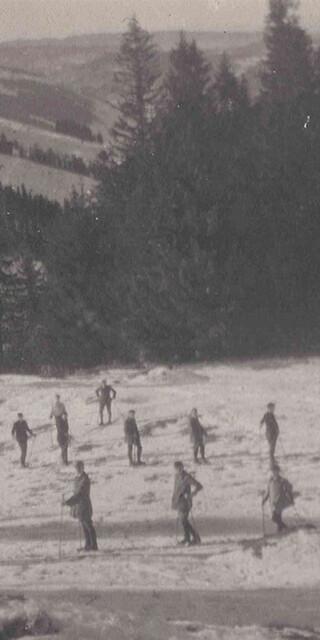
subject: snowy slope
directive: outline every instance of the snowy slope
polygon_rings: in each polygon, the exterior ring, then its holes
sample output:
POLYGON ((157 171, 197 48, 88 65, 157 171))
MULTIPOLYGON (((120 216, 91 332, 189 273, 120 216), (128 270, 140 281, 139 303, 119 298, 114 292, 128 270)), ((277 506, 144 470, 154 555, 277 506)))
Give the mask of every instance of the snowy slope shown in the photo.
MULTIPOLYGON (((266 545, 253 541, 261 536, 261 493, 267 482, 269 471, 266 442, 258 427, 267 402, 274 400, 281 433, 278 454, 283 473, 301 494, 296 503, 297 512, 291 509, 285 515, 294 524, 298 516, 316 522, 320 520, 319 439, 317 420, 320 407, 319 386, 319 359, 307 361, 256 362, 247 364, 167 368, 156 367, 147 372, 127 369, 73 376, 64 380, 44 380, 36 377, 4 376, 0 378, 1 421, 0 441, 1 461, 0 474, 2 491, 0 531, 0 586, 55 589, 60 586, 71 588, 85 582, 87 589, 220 589, 304 586, 320 587, 320 539, 317 531, 298 531, 280 539, 271 537, 266 545), (68 409, 73 440, 70 455, 72 459, 83 459, 92 481, 92 498, 101 552, 95 556, 77 558, 78 526, 64 509, 63 560, 58 562, 58 547, 61 495, 71 495, 74 467, 61 468, 53 429, 48 418, 55 392, 59 392, 68 409), (190 549, 176 547, 175 514, 170 508, 173 479, 173 461, 181 458, 205 488, 196 498, 193 513, 202 534, 203 546, 190 549), (194 467, 186 426, 188 413, 196 405, 203 423, 210 433, 206 451, 211 464, 194 467), (123 436, 123 416, 134 407, 141 432, 145 468, 129 468, 123 436), (20 469, 18 448, 11 440, 10 429, 18 411, 22 411, 36 434, 28 469, 20 469), (114 423, 109 427, 98 427, 94 390, 105 376, 119 392, 114 407, 114 423)), ((266 512, 267 529, 270 534, 273 529, 266 512)))

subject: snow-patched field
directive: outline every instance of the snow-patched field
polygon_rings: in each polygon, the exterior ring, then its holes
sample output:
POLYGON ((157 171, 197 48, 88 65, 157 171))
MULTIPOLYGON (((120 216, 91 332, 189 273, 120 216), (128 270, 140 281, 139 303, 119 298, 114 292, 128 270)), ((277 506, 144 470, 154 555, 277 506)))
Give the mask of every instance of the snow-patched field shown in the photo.
MULTIPOLYGON (((320 359, 307 360, 263 361, 230 365, 205 365, 168 368, 155 367, 148 370, 118 369, 90 374, 84 373, 62 380, 10 375, 0 377, 0 451, 1 455, 0 588, 54 591, 58 589, 113 590, 168 590, 217 592, 223 590, 249 590, 269 588, 320 588, 320 537, 317 530, 300 530, 280 538, 271 536, 264 544, 261 540, 261 494, 269 477, 269 464, 264 433, 260 437, 259 422, 269 401, 275 401, 281 436, 277 452, 282 471, 299 493, 295 508, 286 512, 288 523, 320 522, 320 436, 318 424, 320 412, 320 359), (71 460, 83 459, 92 481, 92 498, 100 551, 97 555, 78 556, 79 536, 78 525, 64 508, 62 528, 62 560, 58 558, 62 495, 71 495, 74 469, 61 467, 54 429, 49 419, 52 401, 57 391, 67 406, 72 437, 71 460), (180 459, 205 487, 194 502, 193 514, 204 543, 199 547, 184 549, 176 545, 176 515, 170 508, 173 479, 173 461, 180 459), (141 432, 145 467, 129 468, 123 434, 123 419, 130 408, 134 408, 141 432), (206 450, 210 465, 194 465, 187 428, 187 414, 196 406, 209 435, 206 450), (18 448, 11 438, 11 427, 18 411, 22 411, 38 437, 29 446, 29 469, 20 469, 18 448), (99 427, 94 391, 104 377, 118 390, 112 426, 99 427)), ((238 630, 209 627, 191 634, 200 640, 246 638, 274 640, 278 631, 253 628, 238 630)), ((266 510, 266 532, 275 533, 266 510)), ((172 638, 181 636, 177 629, 172 638)))

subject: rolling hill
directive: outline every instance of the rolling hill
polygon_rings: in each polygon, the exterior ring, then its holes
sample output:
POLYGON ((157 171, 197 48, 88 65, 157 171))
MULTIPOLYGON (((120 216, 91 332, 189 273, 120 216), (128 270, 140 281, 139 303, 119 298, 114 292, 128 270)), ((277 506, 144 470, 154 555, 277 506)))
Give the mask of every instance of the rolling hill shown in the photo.
MULTIPOLYGON (((74 138, 55 134, 55 122, 59 119, 69 119, 90 127, 95 134, 101 132, 107 146, 110 131, 117 113, 113 105, 116 100, 113 73, 121 38, 121 34, 108 33, 77 36, 60 39, 29 41, 20 41, 0 43, 0 132, 26 146, 37 144, 44 150, 50 148, 59 153, 80 155, 84 160, 92 160, 103 147, 80 142, 74 138)), ((194 38, 215 70, 222 52, 227 51, 233 63, 236 73, 246 73, 251 93, 256 93, 259 86, 258 74, 259 66, 264 54, 263 33, 219 32, 187 33, 188 38, 194 38)), ((177 31, 154 33, 154 40, 159 49, 161 69, 164 73, 168 67, 169 52, 175 45, 179 36, 177 31)), ((70 175, 58 177, 57 171, 43 168, 39 183, 46 193, 57 193, 57 184, 65 185, 70 183, 70 175), (55 181, 52 189, 48 187, 51 178, 55 181)), ((16 184, 16 161, 3 160, 4 169, 1 175, 16 184)), ((21 165, 23 179, 28 189, 28 166, 24 161, 21 165)), ((34 177, 35 166, 30 168, 30 189, 37 188, 34 177)), ((319 45, 319 35, 313 38, 319 45)), ((41 171, 38 165, 35 170, 41 171)))
POLYGON ((93 179, 66 171, 59 170, 23 159, 0 154, 0 182, 5 186, 10 185, 16 188, 20 187, 24 185, 27 191, 35 195, 42 195, 50 200, 59 202, 61 204, 72 195, 73 189, 80 193, 94 190, 96 183, 93 179))
MULTIPOLYGON (((0 116, 7 117, 29 122, 35 119, 39 119, 48 124, 63 115, 87 124, 98 124, 94 100, 109 101, 114 91, 113 76, 116 54, 120 46, 121 34, 104 34, 73 37, 60 40, 21 41, 0 44, 0 116)), ((189 33, 188 37, 195 38, 199 46, 203 50, 214 67, 223 51, 228 51, 236 67, 240 64, 241 70, 260 59, 263 54, 263 42, 261 33, 209 33, 189 33)), ((161 55, 161 66, 164 72, 168 65, 168 53, 175 45, 179 36, 178 32, 160 32, 153 35, 161 55)))
MULTIPOLYGON (((102 126, 105 134, 116 115, 110 107, 114 93, 113 74, 116 56, 121 40, 121 34, 107 33, 76 36, 60 39, 29 41, 19 41, 0 43, 0 116, 12 118, 22 121, 41 123, 48 126, 63 114, 64 118, 72 118, 80 123, 91 124, 93 128, 102 126), (109 107, 103 111, 106 119, 100 117, 102 107, 97 102, 109 107)), ((237 73, 249 72, 249 79, 252 91, 256 91, 257 86, 253 71, 257 69, 264 54, 263 36, 261 32, 216 32, 191 32, 186 34, 189 39, 195 39, 214 69, 222 53, 228 52, 237 73)), ((167 70, 169 53, 178 41, 179 33, 175 31, 153 33, 153 37, 160 53, 161 67, 163 71, 167 70)), ((320 41, 319 35, 315 34, 314 41, 318 45, 320 41)))
POLYGON ((36 144, 43 149, 51 148, 55 153, 80 156, 87 161, 93 161, 102 148, 100 144, 80 140, 76 138, 58 133, 54 129, 38 127, 34 124, 22 123, 17 121, 4 118, 0 118, 0 134, 4 134, 9 140, 15 140, 26 149, 36 144))

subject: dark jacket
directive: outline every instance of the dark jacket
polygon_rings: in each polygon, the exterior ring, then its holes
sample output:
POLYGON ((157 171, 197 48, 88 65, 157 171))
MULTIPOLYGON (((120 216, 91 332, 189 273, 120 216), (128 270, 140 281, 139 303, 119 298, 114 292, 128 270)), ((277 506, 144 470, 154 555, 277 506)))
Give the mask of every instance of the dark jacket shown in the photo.
POLYGON ((102 385, 97 388, 96 393, 100 403, 107 403, 109 402, 116 397, 116 391, 109 385, 102 385))
POLYGON ((140 437, 137 425, 135 418, 127 417, 124 424, 125 440, 128 444, 136 444, 140 443, 140 437))
POLYGON ((188 512, 192 507, 192 502, 191 487, 196 488, 198 492, 203 488, 202 485, 189 474, 184 470, 183 470, 181 474, 176 475, 174 484, 174 488, 172 498, 171 508, 181 512, 188 512))
POLYGON ((28 434, 33 435, 33 433, 30 429, 26 421, 24 420, 19 420, 14 423, 12 430, 12 435, 15 436, 17 441, 20 442, 26 442, 28 438, 28 434))
POLYGON ((66 505, 72 507, 72 516, 81 520, 90 520, 92 517, 92 505, 90 497, 90 480, 88 475, 83 471, 81 475, 76 477, 74 481, 74 493, 71 498, 66 501, 66 505))
POLYGON ((279 427, 276 419, 273 413, 269 411, 267 412, 266 412, 261 421, 261 427, 264 423, 266 426, 266 436, 269 441, 272 441, 277 439, 279 434, 279 427))
POLYGON ((203 442, 204 436, 206 435, 206 431, 205 430, 201 424, 198 418, 194 416, 189 416, 189 424, 190 436, 191 440, 195 445, 204 443, 203 442))

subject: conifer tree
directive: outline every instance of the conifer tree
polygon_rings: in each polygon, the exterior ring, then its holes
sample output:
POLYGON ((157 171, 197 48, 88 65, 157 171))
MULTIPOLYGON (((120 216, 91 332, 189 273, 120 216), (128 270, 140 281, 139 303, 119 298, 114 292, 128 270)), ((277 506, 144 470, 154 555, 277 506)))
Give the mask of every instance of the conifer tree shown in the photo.
POLYGON ((170 109, 175 108, 180 110, 187 109, 201 108, 209 94, 211 78, 211 68, 204 55, 199 49, 195 41, 188 42, 183 32, 181 32, 179 41, 177 47, 171 51, 169 59, 169 69, 165 83, 168 105, 170 109))
POLYGON ((269 13, 267 17, 265 33, 265 41, 267 52, 261 76, 263 94, 275 104, 284 103, 309 94, 312 86, 312 47, 311 40, 304 30, 300 27, 296 11, 299 5, 298 0, 269 0, 269 13))
POLYGON ((220 63, 216 74, 213 87, 215 107, 218 113, 232 112, 243 106, 248 106, 249 99, 248 96, 248 89, 246 79, 243 77, 239 80, 233 71, 228 55, 225 52, 221 57, 220 63))
POLYGON ((144 148, 149 138, 150 130, 150 125, 154 117, 159 93, 159 79, 158 54, 150 34, 140 27, 137 18, 133 17, 129 23, 128 30, 123 36, 119 53, 116 60, 117 69, 114 75, 115 88, 118 94, 118 106, 119 116, 112 130, 115 149, 124 157, 136 147, 144 148))

